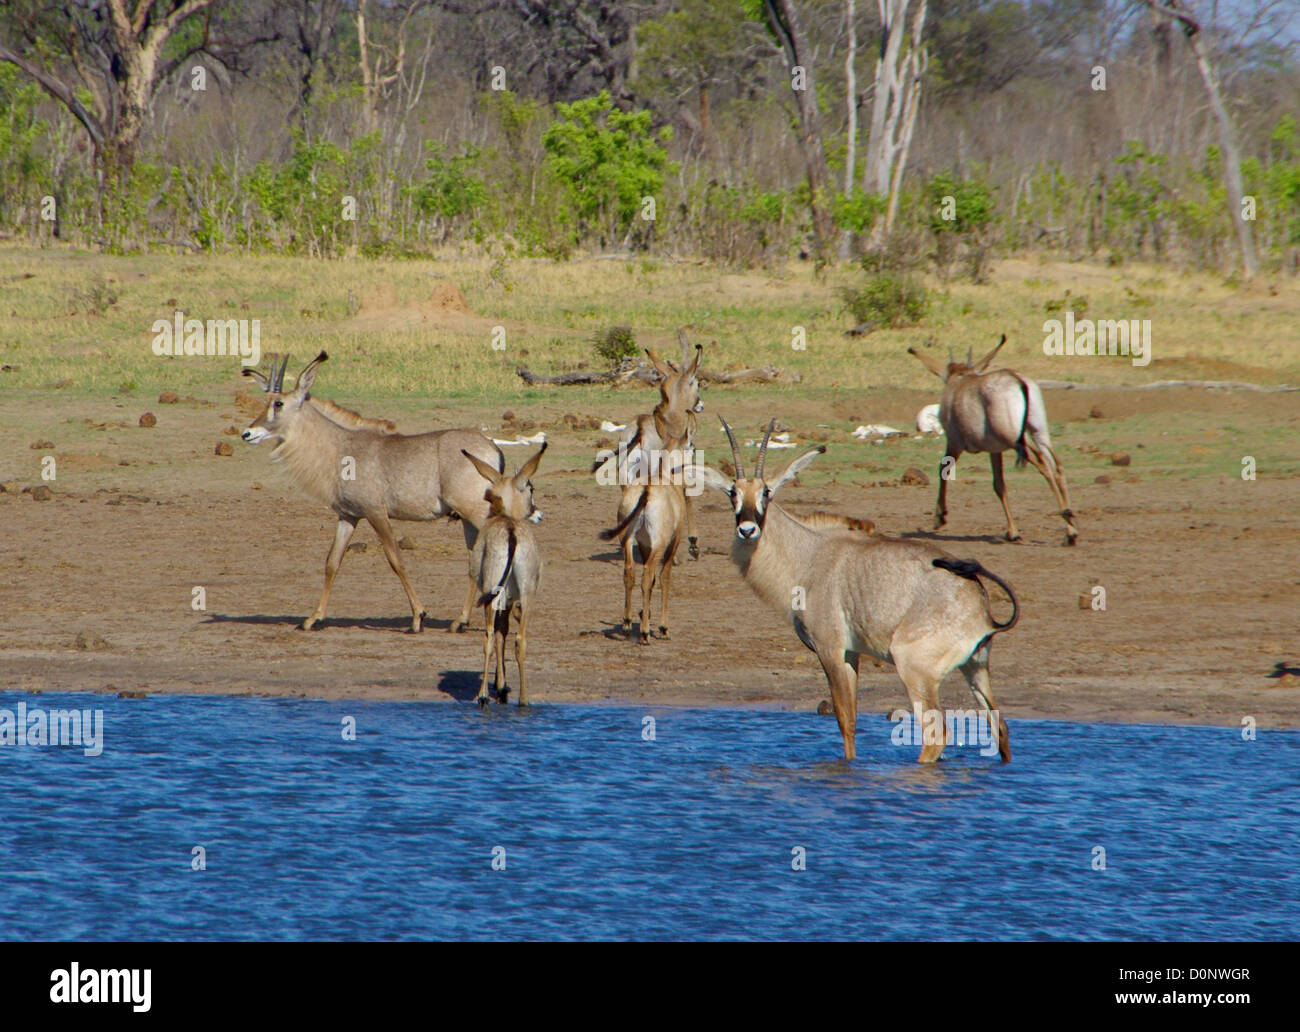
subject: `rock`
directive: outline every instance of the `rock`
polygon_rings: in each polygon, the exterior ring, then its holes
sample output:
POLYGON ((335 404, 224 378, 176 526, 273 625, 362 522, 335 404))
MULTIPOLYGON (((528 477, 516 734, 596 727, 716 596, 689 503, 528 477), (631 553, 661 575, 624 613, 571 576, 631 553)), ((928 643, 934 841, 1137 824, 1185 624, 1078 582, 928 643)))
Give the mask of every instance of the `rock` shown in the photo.
POLYGON ((403 536, 397 542, 399 549, 403 550, 412 551, 417 549, 417 542, 409 536, 403 536))
POLYGON ((906 470, 901 479, 902 485, 917 486, 928 486, 930 481, 926 473, 914 467, 906 470))
POLYGON ((214 453, 219 456, 229 456, 233 455, 233 448, 231 444, 223 441, 218 443, 214 449, 214 453))
POLYGON ((1082 610, 1091 610, 1093 597, 1091 590, 1080 594, 1078 601, 1078 608, 1082 610))
POLYGON ((349 544, 346 550, 348 552, 364 553, 367 549, 367 542, 354 542, 349 544))
POLYGON ((107 649, 111 647, 103 637, 84 631, 78 633, 74 641, 74 647, 79 650, 86 651, 95 651, 107 649))
POLYGON ((832 704, 830 700, 823 699, 819 702, 816 713, 821 716, 833 715, 834 712, 832 704))
POLYGON ((54 442, 46 440, 38 440, 31 443, 30 448, 33 450, 53 450, 55 446, 54 442))
POLYGON ((1131 465, 1131 456, 1127 453, 1116 452, 1111 454, 1110 461, 1112 465, 1125 467, 1131 465))
POLYGON ((35 485, 30 490, 31 497, 36 501, 44 501, 51 500, 52 496, 52 491, 47 485, 35 485))
POLYGON ((1106 475, 1100 475, 1095 478, 1094 483, 1098 484, 1107 485, 1111 483, 1111 478, 1106 475))
POLYGON ((226 436, 237 436, 241 433, 235 426, 231 425, 223 429, 221 433, 226 436))
POLYGON ((17 481, 10 481, 0 482, 0 492, 17 495, 22 493, 21 484, 17 481))
POLYGON ((1091 409, 1089 415, 1093 419, 1102 419, 1106 418, 1103 411, 1100 406, 1094 405, 1091 409))
POLYGON ((156 426, 157 422, 156 416, 150 412, 145 412, 139 417, 138 426, 142 428, 151 428, 156 426))
POLYGON ((143 699, 147 698, 147 693, 142 690, 122 690, 117 693, 117 697, 121 699, 143 699))
POLYGON ((172 390, 168 389, 160 393, 158 400, 159 404, 177 404, 180 399, 178 393, 172 390))
POLYGON ((512 410, 507 410, 502 415, 502 423, 512 423, 516 417, 512 410))

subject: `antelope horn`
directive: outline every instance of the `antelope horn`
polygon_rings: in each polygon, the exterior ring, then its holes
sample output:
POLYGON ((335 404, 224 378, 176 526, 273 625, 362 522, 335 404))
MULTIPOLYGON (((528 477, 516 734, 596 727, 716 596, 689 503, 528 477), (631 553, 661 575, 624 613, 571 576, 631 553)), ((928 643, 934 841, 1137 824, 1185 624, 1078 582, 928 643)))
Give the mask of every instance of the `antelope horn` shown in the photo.
POLYGON ((735 467, 735 478, 740 479, 744 478, 743 465, 741 458, 740 451, 733 432, 726 420, 719 416, 720 420, 730 444, 733 456, 733 460, 735 467))
POLYGON ((769 423, 764 435, 757 457, 756 464, 755 479, 761 480, 763 477, 763 470, 769 442, 774 430, 776 420, 772 419, 769 423))

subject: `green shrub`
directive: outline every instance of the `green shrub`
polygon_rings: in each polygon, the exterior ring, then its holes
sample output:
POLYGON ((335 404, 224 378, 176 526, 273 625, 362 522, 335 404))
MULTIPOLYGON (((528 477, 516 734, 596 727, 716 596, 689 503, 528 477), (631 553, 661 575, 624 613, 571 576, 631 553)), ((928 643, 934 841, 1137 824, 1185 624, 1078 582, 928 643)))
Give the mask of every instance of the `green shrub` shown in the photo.
POLYGON ((918 278, 900 273, 888 272, 870 277, 862 288, 843 288, 842 295, 846 308, 851 312, 857 324, 873 324, 895 328, 914 325, 921 321, 929 311, 930 301, 928 291, 918 278))
POLYGON ((632 329, 624 325, 615 325, 595 335, 592 344, 596 355, 612 365, 619 365, 623 359, 636 356, 638 350, 632 329))

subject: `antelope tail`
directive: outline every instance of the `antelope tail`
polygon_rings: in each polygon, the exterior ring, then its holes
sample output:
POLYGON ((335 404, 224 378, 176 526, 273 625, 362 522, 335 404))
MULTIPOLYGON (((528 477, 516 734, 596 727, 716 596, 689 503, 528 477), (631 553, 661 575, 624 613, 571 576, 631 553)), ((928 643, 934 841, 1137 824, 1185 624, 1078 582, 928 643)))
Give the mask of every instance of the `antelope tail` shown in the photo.
POLYGON ((1019 436, 1015 445, 1017 456, 1015 465, 1017 469, 1025 466, 1027 459, 1025 440, 1030 412, 1030 394, 1028 386, 1018 375, 1016 379, 1020 386, 1025 401, 1025 411, 1019 436))
POLYGON ((635 521, 641 514, 645 508, 649 494, 649 488, 644 486, 637 501, 627 516, 615 528, 599 531, 599 537, 603 540, 608 541, 621 536, 635 521))
POLYGON ((1018 602, 1009 584, 997 575, 988 570, 975 560, 963 559, 953 559, 943 557, 932 559, 932 565, 978 583, 983 587, 979 580, 981 576, 986 577, 995 583, 1005 592, 1013 607, 1013 612, 1008 621, 1000 623, 994 619, 990 612, 990 620, 993 624, 995 633, 1010 630, 1018 622, 1019 614, 1018 602))
MULTIPOLYGON (((485 592, 478 599, 478 605, 484 606, 499 598, 505 591, 505 587, 511 575, 517 547, 517 540, 514 528, 510 525, 507 529, 508 534, 507 559, 504 570, 498 582, 491 592, 485 592)), ((504 605, 497 608, 505 609, 504 605)))

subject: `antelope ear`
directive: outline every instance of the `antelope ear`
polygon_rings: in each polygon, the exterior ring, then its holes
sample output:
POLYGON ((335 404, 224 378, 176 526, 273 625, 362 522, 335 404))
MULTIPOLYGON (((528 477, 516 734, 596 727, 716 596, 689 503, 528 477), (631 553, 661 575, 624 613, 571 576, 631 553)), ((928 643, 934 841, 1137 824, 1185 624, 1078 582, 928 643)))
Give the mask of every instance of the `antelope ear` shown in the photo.
POLYGON ((973 369, 977 372, 982 373, 993 360, 1008 338, 1004 332, 999 342, 991 351, 977 362, 973 364, 973 369))
POLYGON ((270 388, 270 378, 259 370, 249 367, 244 367, 241 375, 256 378, 264 392, 269 392, 270 388))
POLYGON ((677 371, 668 363, 653 349, 646 349, 646 353, 655 369, 662 377, 666 378, 674 374, 677 371))
POLYGON ((925 367, 929 371, 941 379, 946 381, 948 373, 946 364, 939 359, 932 355, 918 350, 913 347, 909 347, 907 352, 917 358, 925 367))
POLYGON ((476 470, 482 477, 490 482, 495 482, 502 474, 492 466, 462 448, 462 454, 469 460, 476 470))
POLYGON ((687 370, 688 374, 692 376, 698 376, 700 365, 702 358, 702 345, 697 344, 695 347, 695 354, 694 359, 687 370))
POLYGON ((707 466, 697 464, 693 467, 696 476, 702 484, 729 494, 734 485, 734 481, 717 470, 707 466))
POLYGON ((295 384, 295 393, 305 396, 309 393, 320 364, 327 360, 328 356, 323 349, 303 370, 299 375, 295 384))
POLYGON ((818 447, 794 460, 783 472, 777 480, 768 489, 769 495, 775 495, 785 484, 794 479, 814 460, 826 451, 825 445, 819 445, 818 447))
POLYGON ((514 483, 517 489, 522 489, 527 482, 536 472, 542 457, 548 446, 548 442, 543 442, 539 449, 520 469, 514 478, 514 483))

